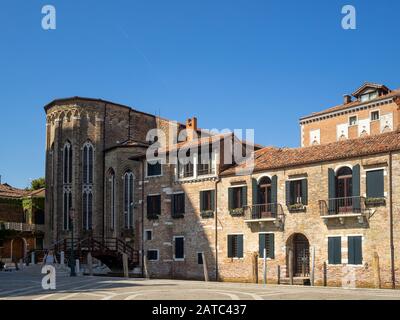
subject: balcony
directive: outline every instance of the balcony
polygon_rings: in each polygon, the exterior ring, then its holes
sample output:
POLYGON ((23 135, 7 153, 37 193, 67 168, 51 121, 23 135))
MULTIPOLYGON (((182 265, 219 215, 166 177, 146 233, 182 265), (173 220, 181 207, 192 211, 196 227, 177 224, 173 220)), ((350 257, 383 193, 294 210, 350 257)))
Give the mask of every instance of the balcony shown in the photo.
POLYGON ((260 204, 249 206, 245 208, 245 222, 249 224, 253 223, 257 223, 261 224, 270 222, 274 224, 275 226, 279 227, 283 226, 284 220, 284 215, 282 206, 278 203, 272 203, 268 204, 260 204))
POLYGON ((356 218, 361 225, 370 218, 371 214, 371 210, 366 207, 366 199, 363 197, 346 197, 344 198, 334 198, 326 200, 319 200, 320 214, 325 223, 328 223, 328 221, 334 219, 338 219, 341 224, 344 224, 345 219, 352 218, 356 218))
POLYGON ((24 232, 44 232, 45 230, 45 225, 31 224, 15 222, 2 222, 0 226, 3 230, 10 230, 24 232))

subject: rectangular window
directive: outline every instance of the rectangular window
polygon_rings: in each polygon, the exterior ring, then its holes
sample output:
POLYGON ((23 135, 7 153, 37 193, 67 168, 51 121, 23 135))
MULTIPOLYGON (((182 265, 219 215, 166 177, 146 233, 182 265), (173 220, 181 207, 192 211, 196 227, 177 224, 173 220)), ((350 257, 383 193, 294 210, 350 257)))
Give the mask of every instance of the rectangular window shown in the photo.
POLYGON ((203 265, 203 254, 204 253, 200 252, 198 253, 197 254, 197 261, 199 265, 203 265))
POLYGON ((286 181, 286 201, 288 206, 297 205, 307 205, 308 203, 308 181, 307 179, 304 179, 300 180, 286 181))
POLYGON ((200 154, 199 157, 197 168, 197 174, 200 175, 208 175, 215 174, 213 157, 213 153, 211 152, 207 154, 200 154))
POLYGON ((150 261, 157 261, 158 259, 158 250, 147 250, 147 260, 150 261))
POLYGON ((161 214, 161 195, 153 195, 151 196, 147 196, 147 217, 153 218, 156 217, 161 214))
POLYGON ((176 237, 174 238, 175 242, 175 250, 174 259, 177 260, 182 260, 185 258, 184 251, 184 237, 176 237))
POLYGON ((348 264, 355 265, 361 265, 362 263, 362 236, 349 236, 348 239, 348 264))
POLYGON ((274 259, 274 234, 268 234, 260 233, 259 236, 259 256, 260 258, 264 258, 264 249, 266 249, 266 257, 272 259, 274 259))
POLYGON ((205 191, 201 191, 200 194, 200 210, 201 212, 210 211, 214 211, 214 201, 215 191, 213 190, 209 190, 205 191))
POLYGON ((229 201, 229 210, 243 208, 248 205, 247 204, 247 188, 248 187, 245 186, 241 187, 235 187, 229 188, 229 195, 228 193, 229 201))
POLYGON ((162 175, 162 169, 161 164, 162 163, 158 162, 154 164, 148 163, 147 164, 147 177, 160 176, 162 175))
POLYGON ((179 172, 179 177, 180 179, 185 178, 193 177, 194 173, 194 166, 192 162, 190 162, 186 164, 182 164, 180 163, 178 164, 179 172))
POLYGON ((149 241, 152 240, 152 230, 146 230, 145 233, 145 240, 149 241))
POLYGON ((185 211, 185 194, 183 193, 179 193, 177 194, 173 194, 172 197, 172 201, 171 205, 172 207, 172 216, 175 217, 181 217, 184 215, 185 211))
POLYGON ((328 263, 331 264, 340 264, 342 263, 341 258, 341 237, 328 237, 328 263))
POLYGON ((380 170, 367 171, 366 175, 367 193, 367 198, 384 198, 384 170, 382 169, 380 170))
POLYGON ((349 117, 349 125, 352 126, 357 125, 358 120, 357 117, 358 116, 353 116, 349 117))
POLYGON ((373 111, 375 112, 371 112, 371 121, 375 121, 380 119, 380 112, 378 111, 373 111))
POLYGON ((243 235, 228 235, 228 258, 243 258, 243 235))

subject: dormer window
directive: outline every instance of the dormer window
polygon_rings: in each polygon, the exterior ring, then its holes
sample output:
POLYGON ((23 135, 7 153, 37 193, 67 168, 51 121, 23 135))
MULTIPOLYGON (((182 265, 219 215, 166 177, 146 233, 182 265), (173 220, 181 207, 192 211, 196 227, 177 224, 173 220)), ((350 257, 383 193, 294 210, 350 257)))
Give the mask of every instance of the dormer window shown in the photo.
POLYGON ((373 111, 372 113, 371 111, 370 119, 371 117, 371 121, 376 121, 380 119, 380 112, 378 111, 373 111))
POLYGON ((361 95, 361 102, 366 102, 374 99, 378 97, 378 91, 375 91, 371 92, 361 95))
POLYGON ((353 126, 357 125, 358 121, 357 116, 352 116, 350 117, 349 118, 349 126, 353 126))

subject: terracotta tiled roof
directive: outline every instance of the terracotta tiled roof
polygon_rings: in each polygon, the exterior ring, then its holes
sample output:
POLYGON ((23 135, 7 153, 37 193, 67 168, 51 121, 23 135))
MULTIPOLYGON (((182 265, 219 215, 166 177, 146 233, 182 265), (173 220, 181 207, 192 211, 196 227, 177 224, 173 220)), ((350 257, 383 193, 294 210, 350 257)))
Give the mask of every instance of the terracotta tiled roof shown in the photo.
MULTIPOLYGON (((260 171, 287 168, 316 163, 353 158, 399 150, 400 150, 400 130, 394 132, 381 134, 350 140, 343 141, 322 145, 299 148, 266 148, 259 150, 254 153, 255 157, 255 166, 254 171, 260 171)), ((235 173, 235 169, 245 168, 242 164, 225 170, 221 175, 230 175, 235 173)))
POLYGON ((29 192, 25 190, 14 188, 6 183, 4 184, 0 184, 0 198, 19 198, 27 195, 29 192))
POLYGON ((32 191, 30 191, 27 195, 34 198, 38 198, 45 197, 45 188, 40 188, 40 189, 32 191))
POLYGON ((315 117, 330 113, 344 110, 361 105, 369 103, 378 102, 378 101, 397 96, 400 96, 400 89, 396 89, 385 95, 380 96, 375 99, 371 100, 367 102, 362 102, 357 100, 349 103, 347 104, 343 104, 332 107, 319 112, 316 112, 304 117, 300 118, 300 120, 304 120, 306 119, 315 117))

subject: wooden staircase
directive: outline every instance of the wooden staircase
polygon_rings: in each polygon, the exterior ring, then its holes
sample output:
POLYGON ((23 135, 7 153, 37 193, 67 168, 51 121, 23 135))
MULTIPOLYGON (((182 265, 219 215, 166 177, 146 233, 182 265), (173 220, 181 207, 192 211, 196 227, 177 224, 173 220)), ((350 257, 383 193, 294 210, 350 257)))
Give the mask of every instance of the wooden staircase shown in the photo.
POLYGON ((87 254, 90 252, 93 257, 99 260, 111 269, 114 270, 122 270, 123 266, 122 259, 123 254, 127 254, 129 268, 133 268, 139 264, 139 255, 138 251, 133 249, 133 248, 120 238, 100 238, 89 237, 81 239, 82 238, 74 239, 72 244, 71 238, 65 238, 53 245, 53 249, 59 260, 61 251, 64 251, 66 260, 69 260, 71 255, 71 246, 73 249, 75 259, 79 259, 82 263, 86 263, 87 254))

